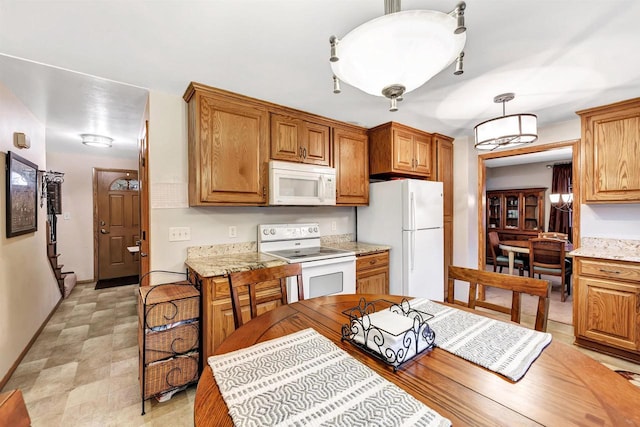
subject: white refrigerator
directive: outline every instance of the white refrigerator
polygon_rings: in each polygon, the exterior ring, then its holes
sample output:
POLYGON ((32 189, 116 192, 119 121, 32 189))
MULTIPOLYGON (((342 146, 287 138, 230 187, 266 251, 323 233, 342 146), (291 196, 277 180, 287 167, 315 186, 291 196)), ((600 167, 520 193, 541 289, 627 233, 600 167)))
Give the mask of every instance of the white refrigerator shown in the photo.
POLYGON ((438 182, 409 179, 370 183, 369 206, 357 207, 357 241, 391 246, 390 254, 389 285, 391 294, 415 297, 424 297, 436 301, 444 301, 444 284, 443 211, 443 184, 438 182))

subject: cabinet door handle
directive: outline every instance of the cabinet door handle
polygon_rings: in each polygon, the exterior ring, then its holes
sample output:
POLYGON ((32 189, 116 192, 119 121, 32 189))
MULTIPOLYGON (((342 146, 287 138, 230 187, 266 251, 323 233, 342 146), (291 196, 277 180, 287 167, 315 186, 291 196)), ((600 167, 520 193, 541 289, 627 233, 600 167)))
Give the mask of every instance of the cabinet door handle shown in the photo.
POLYGON ((306 158, 307 156, 307 152, 306 148, 303 148, 303 158, 307 159, 306 158))
POLYGON ((299 157, 301 157, 302 159, 303 155, 303 148, 301 147, 299 147, 299 157))
POLYGON ((377 263, 377 260, 373 259, 375 260, 372 260, 368 263, 371 265, 373 265, 377 263))
POLYGON ((266 188, 267 187, 263 186, 263 196, 266 196, 266 188))
POLYGON ((604 269, 599 269, 599 271, 606 273, 616 274, 620 274, 621 273, 620 271, 604 269))

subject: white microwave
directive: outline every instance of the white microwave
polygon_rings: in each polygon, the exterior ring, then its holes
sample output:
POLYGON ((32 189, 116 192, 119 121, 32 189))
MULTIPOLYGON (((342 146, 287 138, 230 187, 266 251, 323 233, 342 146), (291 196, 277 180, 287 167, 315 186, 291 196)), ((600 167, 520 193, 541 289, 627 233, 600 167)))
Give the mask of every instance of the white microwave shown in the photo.
POLYGON ((271 160, 269 164, 269 205, 336 205, 336 172, 335 168, 297 163, 271 160))

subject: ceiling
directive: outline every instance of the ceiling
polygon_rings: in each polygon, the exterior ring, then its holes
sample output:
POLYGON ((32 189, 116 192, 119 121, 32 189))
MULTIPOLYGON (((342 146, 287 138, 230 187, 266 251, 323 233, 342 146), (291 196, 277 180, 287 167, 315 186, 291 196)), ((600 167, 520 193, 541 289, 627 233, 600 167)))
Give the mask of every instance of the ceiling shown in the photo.
MULTIPOLYGON (((514 91, 517 98, 506 105, 507 114, 526 112, 538 114, 539 127, 576 118, 576 110, 640 96, 640 55, 633 55, 640 43, 640 2, 633 0, 468 0, 465 14, 467 30, 463 76, 453 76, 453 65, 407 96, 396 113, 389 112, 387 99, 368 95, 343 83, 341 95, 333 94, 329 60, 329 35, 343 36, 359 24, 384 14, 384 0, 167 0, 160 2, 138 0, 68 1, 47 0, 37 1, 0 0, 0 58, 0 81, 19 97, 47 127, 47 150, 73 150, 80 146, 79 133, 99 133, 115 138, 114 147, 104 152, 110 155, 134 155, 148 90, 181 96, 191 80, 280 104, 368 127, 393 120, 428 131, 435 131, 456 137, 473 134, 473 126, 479 122, 502 114, 502 106, 492 102, 495 95, 514 91)), ((455 7, 455 1, 427 0, 404 0, 401 10, 428 9, 449 12, 455 7)))

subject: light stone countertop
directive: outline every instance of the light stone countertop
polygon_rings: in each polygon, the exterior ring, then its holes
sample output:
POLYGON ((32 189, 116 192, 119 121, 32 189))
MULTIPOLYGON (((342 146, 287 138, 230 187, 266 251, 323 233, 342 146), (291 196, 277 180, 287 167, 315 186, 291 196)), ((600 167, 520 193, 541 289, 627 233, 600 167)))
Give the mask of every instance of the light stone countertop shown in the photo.
POLYGON ((355 252, 356 256, 364 255, 372 253, 379 252, 392 249, 391 247, 386 245, 373 244, 360 242, 355 242, 351 242, 329 243, 326 246, 337 249, 347 250, 355 252))
MULTIPOLYGON (((200 246, 191 247, 187 249, 187 259, 185 263, 188 267, 202 277, 208 277, 223 276, 235 272, 265 268, 288 264, 284 260, 257 252, 257 242, 243 242, 243 243, 200 246)), ((349 234, 324 237, 320 240, 323 246, 352 251, 357 255, 362 255, 389 250, 390 246, 348 241, 353 236, 349 234)))
POLYGON ((581 240, 581 246, 569 253, 574 257, 586 257, 610 260, 636 262, 640 262, 640 240, 631 240, 589 237, 583 237, 581 240))
POLYGON ((200 276, 205 277, 223 276, 231 273, 283 265, 288 263, 281 259, 257 252, 245 252, 243 253, 235 253, 192 258, 188 258, 185 262, 186 265, 200 276))

